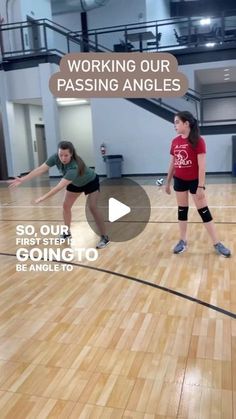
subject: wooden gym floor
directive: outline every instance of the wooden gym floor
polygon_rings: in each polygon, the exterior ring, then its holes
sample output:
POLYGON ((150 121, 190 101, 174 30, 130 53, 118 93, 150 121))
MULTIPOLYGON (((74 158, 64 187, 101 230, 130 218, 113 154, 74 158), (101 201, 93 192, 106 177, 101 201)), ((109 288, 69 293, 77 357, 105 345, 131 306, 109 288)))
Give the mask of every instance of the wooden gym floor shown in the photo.
MULTIPOLYGON (((26 186, 10 192, 3 183, 0 189, 0 213, 1 241, 0 248, 0 417, 12 419, 39 418, 108 419, 232 419, 236 416, 236 184, 227 181, 207 185, 208 202, 215 220, 220 239, 231 248, 233 255, 229 260, 215 254, 211 243, 194 208, 190 208, 188 250, 180 255, 172 255, 172 248, 179 238, 174 194, 167 196, 162 189, 148 183, 144 186, 151 200, 152 210, 150 221, 145 230, 133 240, 123 243, 112 243, 100 252, 97 261, 74 260, 73 272, 16 272, 16 225, 33 225, 38 233, 42 224, 55 225, 62 222, 61 205, 63 193, 35 207, 30 202, 47 190, 49 186, 26 186)), ((74 206, 72 231, 76 247, 94 247, 98 239, 85 221, 84 200, 82 195, 74 206)))

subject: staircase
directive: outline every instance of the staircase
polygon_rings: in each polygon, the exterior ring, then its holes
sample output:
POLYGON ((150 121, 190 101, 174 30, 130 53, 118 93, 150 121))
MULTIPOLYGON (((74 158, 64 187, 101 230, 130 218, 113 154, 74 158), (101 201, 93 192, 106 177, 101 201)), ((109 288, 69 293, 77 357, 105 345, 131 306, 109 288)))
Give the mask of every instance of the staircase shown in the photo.
MULTIPOLYGON (((28 22, 24 22, 2 25, 0 32, 0 44, 2 48, 2 60, 0 64, 0 70, 8 71, 23 68, 36 66, 40 63, 48 62, 59 64, 62 56, 68 53, 76 52, 78 53, 83 51, 85 47, 91 52, 113 52, 109 49, 99 44, 97 38, 93 40, 83 38, 81 34, 72 31, 47 19, 41 19, 34 22, 37 26, 40 39, 35 39, 30 41, 30 35, 32 28, 32 23, 28 22), (13 50, 9 41, 10 37, 16 39, 15 49, 13 50), (20 35, 18 37, 11 34, 20 35)), ((173 122, 174 116, 178 111, 185 110, 189 110, 198 120, 200 124, 202 134, 236 133, 236 119, 231 121, 214 121, 214 124, 208 124, 204 123, 204 103, 205 97, 190 89, 182 98, 174 98, 164 99, 156 98, 148 99, 144 98, 126 99, 134 104, 165 119, 170 122, 173 122)), ((179 50, 179 54, 187 56, 187 50, 183 51, 179 50)), ((214 95, 215 100, 222 98, 222 95, 218 97, 214 95)), ((38 32, 34 28, 34 34, 38 32)), ((189 55, 191 62, 191 53, 189 55)), ((232 91, 229 96, 232 97, 232 91)), ((236 99, 236 91, 234 96, 236 99)))

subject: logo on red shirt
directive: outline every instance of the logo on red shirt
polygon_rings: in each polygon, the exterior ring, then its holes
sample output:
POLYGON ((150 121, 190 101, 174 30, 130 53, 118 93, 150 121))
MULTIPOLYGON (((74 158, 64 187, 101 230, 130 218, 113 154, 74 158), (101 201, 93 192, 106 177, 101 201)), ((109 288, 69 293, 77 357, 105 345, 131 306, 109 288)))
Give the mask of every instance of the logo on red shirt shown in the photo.
POLYGON ((187 157, 189 157, 187 152, 186 149, 180 148, 177 145, 174 151, 175 161, 175 166, 181 167, 183 166, 187 167, 191 167, 192 165, 192 160, 187 157))

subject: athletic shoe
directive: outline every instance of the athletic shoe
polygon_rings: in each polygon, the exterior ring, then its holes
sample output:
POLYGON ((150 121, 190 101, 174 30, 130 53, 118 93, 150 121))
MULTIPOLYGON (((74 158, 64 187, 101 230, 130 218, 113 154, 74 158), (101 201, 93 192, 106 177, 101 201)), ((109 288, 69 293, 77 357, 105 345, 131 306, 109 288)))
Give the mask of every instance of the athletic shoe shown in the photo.
POLYGON ((181 239, 176 245, 173 250, 173 253, 177 254, 181 253, 185 251, 187 246, 187 242, 181 239))
POLYGON ((224 256, 225 257, 230 257, 231 255, 231 251, 227 248, 220 242, 216 244, 215 243, 214 247, 217 253, 224 256))
POLYGON ((97 249, 101 249, 105 247, 109 244, 110 241, 107 235, 102 235, 100 240, 96 246, 97 249))
POLYGON ((70 230, 68 233, 64 233, 60 235, 60 239, 65 239, 63 240, 69 239, 73 238, 72 237, 70 230))

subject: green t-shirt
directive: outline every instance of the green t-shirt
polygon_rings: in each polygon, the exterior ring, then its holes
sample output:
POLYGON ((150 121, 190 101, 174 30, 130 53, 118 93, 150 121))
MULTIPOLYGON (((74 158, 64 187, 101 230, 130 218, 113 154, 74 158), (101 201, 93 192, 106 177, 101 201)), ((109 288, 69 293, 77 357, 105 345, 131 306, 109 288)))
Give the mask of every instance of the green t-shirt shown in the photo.
POLYGON ((55 154, 49 157, 45 162, 46 166, 52 167, 56 165, 60 173, 62 173, 64 179, 72 181, 72 184, 76 186, 83 186, 95 179, 96 175, 96 174, 92 168, 86 167, 83 176, 79 175, 78 170, 78 164, 76 160, 72 160, 67 164, 63 164, 60 160, 56 152, 55 154))

